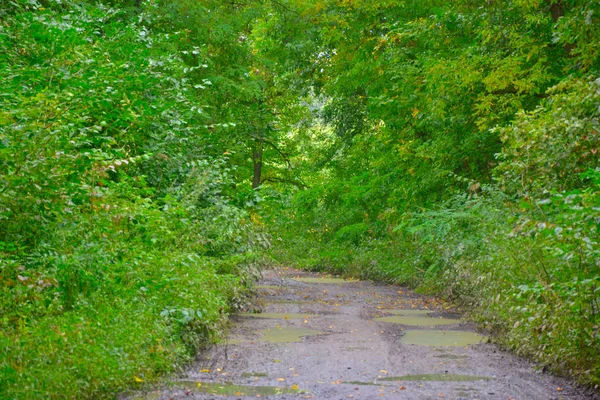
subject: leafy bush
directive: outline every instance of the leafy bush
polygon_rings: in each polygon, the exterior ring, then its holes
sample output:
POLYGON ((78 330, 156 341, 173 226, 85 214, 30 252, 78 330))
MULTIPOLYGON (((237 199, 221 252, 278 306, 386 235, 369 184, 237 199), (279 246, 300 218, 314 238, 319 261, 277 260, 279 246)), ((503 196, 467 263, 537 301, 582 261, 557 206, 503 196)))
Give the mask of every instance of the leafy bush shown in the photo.
POLYGON ((253 251, 269 243, 242 208, 237 206, 231 169, 225 156, 215 157, 205 150, 211 142, 205 120, 197 108, 207 100, 191 72, 198 67, 185 64, 181 51, 188 51, 187 31, 169 31, 169 23, 150 3, 142 7, 134 20, 126 9, 74 1, 12 1, 0 11, 0 77, 2 81, 0 125, 0 397, 10 399, 47 398, 112 398, 119 390, 153 380, 189 360, 198 349, 216 339, 231 308, 243 304, 247 287, 254 277, 258 258, 253 251))

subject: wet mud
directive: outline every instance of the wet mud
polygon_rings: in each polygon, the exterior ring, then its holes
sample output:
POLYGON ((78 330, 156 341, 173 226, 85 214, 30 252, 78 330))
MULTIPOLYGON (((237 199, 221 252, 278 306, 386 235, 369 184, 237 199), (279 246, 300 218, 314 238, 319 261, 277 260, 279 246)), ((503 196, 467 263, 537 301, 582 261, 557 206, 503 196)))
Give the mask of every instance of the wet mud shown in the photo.
POLYGON ((120 397, 128 400, 225 399, 262 398, 277 399, 471 399, 535 400, 592 399, 593 395, 569 381, 540 372, 533 365, 506 352, 489 342, 486 332, 478 332, 475 326, 460 319, 460 314, 448 304, 438 299, 416 294, 404 288, 362 281, 354 281, 288 269, 266 272, 256 289, 257 297, 249 312, 234 316, 230 336, 198 357, 198 361, 184 373, 159 387, 120 397))

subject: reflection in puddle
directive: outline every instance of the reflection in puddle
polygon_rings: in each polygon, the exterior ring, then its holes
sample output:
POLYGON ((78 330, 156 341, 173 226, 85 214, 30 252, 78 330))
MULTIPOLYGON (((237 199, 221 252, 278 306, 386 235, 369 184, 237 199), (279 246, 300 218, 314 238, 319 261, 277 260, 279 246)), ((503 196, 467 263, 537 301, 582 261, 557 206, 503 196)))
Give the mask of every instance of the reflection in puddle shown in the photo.
POLYGON ((300 327, 280 327, 276 328, 262 329, 257 332, 260 334, 260 338, 246 338, 238 337, 226 340, 223 344, 236 345, 251 342, 282 343, 286 343, 301 342, 304 337, 322 334, 322 332, 300 327))
POLYGON ((349 381, 345 382, 342 383, 352 385, 369 386, 384 386, 383 384, 374 382, 370 382, 352 381, 349 381))
MULTIPOLYGON (((283 387, 261 386, 255 386, 235 385, 230 383, 197 382, 195 381, 178 381, 173 384, 172 389, 186 390, 193 394, 207 394, 221 396, 254 397, 303 393, 298 389, 283 387)), ((136 395, 130 398, 130 400, 156 400, 160 398, 163 393, 162 391, 154 391, 149 393, 136 395)))
POLYGON ((380 379, 382 381, 425 381, 448 382, 457 382, 480 381, 486 381, 492 378, 485 376, 459 375, 461 374, 419 374, 417 375, 410 375, 395 377, 388 377, 380 379))
POLYGON ((285 327, 283 328, 274 328, 261 330, 260 332, 262 335, 258 340, 262 342, 275 343, 283 343, 298 342, 302 341, 302 338, 308 336, 312 336, 321 334, 323 332, 315 331, 310 329, 298 327, 285 327))
POLYGON ((383 309, 381 310, 377 310, 384 313, 398 315, 408 315, 421 316, 429 314, 430 314, 434 311, 429 310, 413 309, 383 309))
POLYGON ((352 283, 356 283, 360 281, 348 279, 350 280, 348 280, 340 278, 332 278, 312 277, 305 277, 301 278, 293 278, 293 280, 300 282, 308 283, 323 284, 331 284, 352 283))
POLYGON ((385 317, 377 318, 376 317, 375 321, 392 323, 413 326, 424 326, 447 325, 457 324, 461 321, 456 319, 440 318, 435 318, 423 316, 412 316, 397 315, 385 317))
POLYGON ((276 304, 274 305, 281 304, 290 304, 294 305, 311 304, 316 304, 316 301, 312 301, 294 300, 285 300, 273 299, 269 299, 264 302, 267 304, 276 304))
POLYGON ((437 358, 454 359, 465 359, 468 357, 463 355, 445 354, 440 354, 440 355, 433 356, 437 358))
POLYGON ((427 346, 464 346, 481 343, 487 338, 474 332, 458 331, 423 330, 407 330, 401 339, 402 343, 409 344, 427 346))
POLYGON ((268 374, 265 372, 245 372, 241 374, 242 378, 263 377, 268 377, 268 374))
POLYGON ((315 317, 315 314, 308 314, 286 313, 239 313, 241 314, 236 314, 237 316, 253 318, 276 319, 286 319, 284 320, 293 319, 305 319, 311 317, 315 317))

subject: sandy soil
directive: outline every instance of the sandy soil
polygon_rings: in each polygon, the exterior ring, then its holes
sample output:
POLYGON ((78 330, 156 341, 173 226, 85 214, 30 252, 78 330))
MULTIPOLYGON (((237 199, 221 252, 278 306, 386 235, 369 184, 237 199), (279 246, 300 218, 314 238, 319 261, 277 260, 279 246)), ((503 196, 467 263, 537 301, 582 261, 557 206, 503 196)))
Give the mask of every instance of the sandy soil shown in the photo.
POLYGON ((471 324, 462 322, 449 305, 437 299, 419 295, 399 287, 368 282, 330 279, 315 279, 323 276, 294 270, 266 271, 258 289, 259 295, 251 313, 235 316, 229 340, 198 356, 198 362, 183 375, 171 381, 166 388, 132 396, 131 400, 268 398, 277 399, 504 399, 532 400, 541 399, 596 399, 600 398, 564 379, 539 372, 529 363, 499 349, 471 324))

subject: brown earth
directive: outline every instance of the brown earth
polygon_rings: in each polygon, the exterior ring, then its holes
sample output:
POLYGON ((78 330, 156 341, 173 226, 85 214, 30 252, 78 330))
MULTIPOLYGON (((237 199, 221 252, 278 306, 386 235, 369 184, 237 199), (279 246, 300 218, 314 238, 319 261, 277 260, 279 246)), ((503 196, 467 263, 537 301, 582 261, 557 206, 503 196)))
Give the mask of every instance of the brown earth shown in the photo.
POLYGON ((234 317, 231 338, 198 356, 198 362, 183 375, 161 388, 132 396, 131 400, 200 399, 241 399, 258 398, 281 399, 503 399, 534 400, 599 398, 569 381, 537 371, 533 365, 510 354, 489 343, 484 333, 477 333, 474 325, 460 321, 450 305, 440 300, 420 295, 399 287, 362 281, 345 281, 290 269, 265 272, 260 284, 253 312, 234 317))

